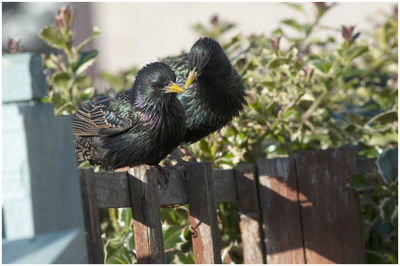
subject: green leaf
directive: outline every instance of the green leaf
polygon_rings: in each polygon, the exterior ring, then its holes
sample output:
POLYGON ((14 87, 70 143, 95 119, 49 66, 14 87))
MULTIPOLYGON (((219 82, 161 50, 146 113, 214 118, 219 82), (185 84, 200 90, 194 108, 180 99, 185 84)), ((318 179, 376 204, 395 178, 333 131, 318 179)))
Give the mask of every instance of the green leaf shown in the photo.
POLYGON ((370 264, 386 264, 388 263, 384 255, 377 252, 375 252, 371 250, 366 250, 367 263, 368 262, 370 264))
POLYGON ((351 49, 347 54, 347 59, 350 61, 366 52, 370 49, 369 48, 367 45, 362 45, 360 46, 356 46, 351 48, 351 49))
POLYGON ((368 137, 368 141, 369 145, 373 145, 386 146, 390 144, 390 143, 394 143, 398 141, 398 137, 397 132, 389 131, 387 132, 376 132, 370 133, 370 135, 368 137))
POLYGON ((80 55, 78 61, 73 64, 72 67, 73 71, 78 75, 85 71, 86 69, 94 63, 98 54, 98 51, 96 50, 90 50, 92 51, 82 52, 80 55))
POLYGON ((200 147, 200 148, 204 153, 209 154, 211 153, 211 151, 209 147, 208 143, 204 138, 202 139, 201 139, 199 143, 200 147))
POLYGON ((132 215, 131 208, 122 208, 121 212, 121 216, 120 219, 124 224, 125 225, 124 230, 126 232, 128 232, 131 228, 132 215))
POLYGON ((89 100, 93 98, 95 93, 95 89, 94 87, 90 87, 85 89, 80 93, 79 97, 79 101, 81 102, 84 102, 89 100))
POLYGON ((175 248, 179 245, 177 244, 183 242, 183 241, 180 236, 180 232, 178 227, 172 226, 166 230, 163 231, 164 247, 164 249, 168 249, 175 248))
POLYGON ((114 239, 110 239, 106 242, 105 247, 106 254, 105 259, 107 261, 112 258, 117 251, 123 246, 124 242, 122 239, 116 238, 114 239))
POLYGON ((194 257, 192 252, 190 252, 187 254, 179 253, 178 256, 179 259, 182 264, 192 264, 196 263, 194 261, 194 257))
POLYGON ((87 88, 89 87, 91 83, 91 79, 87 76, 80 76, 75 79, 75 85, 79 87, 80 88, 87 88))
POLYGON ((193 25, 192 26, 193 31, 197 32, 199 35, 204 36, 210 36, 210 31, 201 24, 197 23, 193 25))
POLYGON ((235 24, 231 23, 224 23, 221 28, 220 33, 221 34, 222 34, 228 31, 236 26, 235 24))
POLYGON ((277 68, 282 65, 287 64, 289 61, 289 59, 285 58, 276 58, 272 60, 269 65, 269 68, 273 69, 277 68))
POLYGON ((387 42, 387 37, 386 30, 382 27, 380 28, 379 28, 375 30, 375 36, 377 41, 378 39, 379 44, 384 47, 386 46, 387 42))
POLYGON ((191 234, 190 227, 188 226, 184 229, 183 234, 183 236, 186 241, 191 241, 191 234))
POLYGON ((96 27, 94 27, 92 33, 90 37, 80 43, 77 47, 77 51, 80 52, 80 50, 84 47, 91 41, 96 37, 101 34, 100 30, 96 27))
POLYGON ((233 45, 238 42, 242 40, 243 39, 242 35, 238 34, 239 35, 236 35, 233 37, 231 39, 228 43, 223 44, 223 46, 222 46, 224 50, 225 50, 233 45))
POLYGON ((377 115, 368 121, 367 124, 369 124, 373 122, 377 122, 382 124, 386 124, 390 123, 395 122, 398 120, 398 116, 397 111, 391 110, 384 112, 377 115))
POLYGON ((58 32, 56 28, 52 26, 50 26, 43 29, 42 30, 39 34, 40 38, 41 38, 49 44, 50 46, 61 49, 66 49, 67 45, 68 39, 63 37, 60 32, 58 32))
POLYGON ((385 197, 380 203, 379 206, 379 214, 381 218, 385 221, 390 221, 394 214, 396 210, 396 202, 394 198, 385 197))
POLYGON ((293 107, 293 108, 288 109, 284 111, 283 116, 284 119, 288 119, 293 116, 298 119, 300 119, 299 111, 297 107, 293 107))
POLYGON ((192 247, 192 243, 191 242, 187 242, 183 244, 182 243, 181 247, 180 247, 183 252, 185 252, 185 253, 190 251, 192 247))
POLYGON ((65 101, 61 96, 59 92, 51 91, 49 93, 48 101, 52 103, 56 107, 61 105, 65 103, 65 101))
POLYGON ((122 88, 123 84, 124 86, 124 82, 123 78, 113 74, 104 71, 100 73, 101 78, 107 82, 111 84, 110 85, 116 88, 122 88))
POLYGON ((361 191, 369 189, 373 187, 373 183, 371 179, 369 177, 362 175, 357 175, 356 177, 352 179, 347 183, 347 187, 353 188, 353 189, 357 191, 361 191))
POLYGON ((180 251, 178 250, 173 250, 171 251, 165 252, 165 264, 172 264, 175 257, 180 251))
POLYGON ((268 88, 272 88, 276 87, 276 81, 270 79, 267 79, 259 81, 260 84, 268 88))
POLYGON ((302 5, 294 3, 283 3, 286 5, 294 9, 303 13, 304 14, 306 14, 305 10, 303 9, 302 5))
POLYGON ((394 148, 388 148, 386 149, 378 156, 377 161, 378 171, 381 176, 386 184, 390 184, 393 181, 397 181, 398 177, 397 175, 398 173, 398 148, 397 146, 394 148))
POLYGON ((43 58, 43 62, 44 68, 51 69, 57 69, 58 67, 59 66, 55 63, 57 62, 58 62, 58 61, 57 57, 53 54, 49 54, 51 55, 46 58, 46 57, 43 58))
POLYGON ((295 29, 300 32, 302 32, 304 29, 302 25, 301 25, 296 21, 292 19, 286 19, 288 20, 283 20, 282 23, 295 29))
POLYGON ((131 255, 129 250, 124 246, 121 246, 120 248, 116 250, 116 251, 112 256, 108 256, 107 260, 106 261, 107 264, 131 264, 132 262, 132 255, 131 255))
POLYGON ((52 82, 54 86, 65 89, 65 90, 68 89, 69 85, 70 80, 71 82, 71 77, 69 73, 65 72, 55 74, 52 78, 52 82))
POLYGON ((331 67, 331 63, 325 60, 321 59, 315 59, 317 60, 313 60, 312 63, 317 69, 324 73, 328 73, 331 67))

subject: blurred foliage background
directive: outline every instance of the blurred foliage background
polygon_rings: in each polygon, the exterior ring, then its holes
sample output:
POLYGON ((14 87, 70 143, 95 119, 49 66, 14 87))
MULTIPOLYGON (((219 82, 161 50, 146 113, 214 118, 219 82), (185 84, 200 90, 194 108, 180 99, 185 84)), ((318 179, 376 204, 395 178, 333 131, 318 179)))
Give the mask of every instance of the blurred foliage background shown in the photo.
MULTIPOLYGON (((320 25, 320 20, 336 4, 315 3, 313 14, 308 14, 300 4, 285 4, 304 15, 306 22, 302 23, 293 19, 283 20, 271 34, 243 36, 239 34, 224 42, 224 35, 235 27, 234 23, 222 20, 217 16, 212 17, 208 25, 192 25, 194 31, 200 36, 210 36, 220 42, 246 86, 249 104, 240 117, 221 130, 188 147, 199 161, 212 161, 215 168, 231 168, 241 162, 254 162, 258 157, 269 158, 294 155, 302 150, 334 148, 345 145, 354 146, 359 156, 377 158, 378 172, 356 177, 347 184, 360 193, 363 219, 363 229, 368 263, 398 263, 397 245, 398 241, 397 204, 398 191, 397 160, 398 120, 397 116, 398 70, 398 27, 397 4, 391 14, 377 14, 385 17, 385 23, 371 26, 370 31, 361 33, 352 25, 320 25), (323 30, 326 37, 318 37, 323 30)), ((68 8, 61 8, 55 18, 55 25, 44 28, 39 35, 50 46, 57 48, 60 52, 42 56, 49 87, 49 95, 44 101, 54 103, 56 115, 68 115, 74 113, 80 105, 95 96, 95 89, 97 82, 105 82, 118 92, 131 87, 138 69, 137 66, 117 74, 103 71, 98 80, 90 80, 85 71, 95 62, 98 50, 85 51, 84 47, 101 32, 95 28, 86 41, 75 45, 71 28, 74 16, 68 8)), ((104 250, 106 263, 131 263, 136 261, 130 209, 109 209, 101 211, 104 250)), ((194 263, 187 218, 188 210, 187 206, 165 208, 161 209, 167 263, 194 263)), ((219 204, 218 211, 224 263, 243 263, 237 206, 233 204, 219 204)))

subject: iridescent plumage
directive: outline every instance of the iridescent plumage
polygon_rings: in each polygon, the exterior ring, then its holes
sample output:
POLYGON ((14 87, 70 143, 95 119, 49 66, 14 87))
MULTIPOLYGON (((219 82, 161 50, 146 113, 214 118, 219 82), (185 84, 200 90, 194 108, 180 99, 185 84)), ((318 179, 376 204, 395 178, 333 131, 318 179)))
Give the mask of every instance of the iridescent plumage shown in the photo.
POLYGON ((186 114, 186 134, 183 142, 190 143, 195 142, 211 133, 220 129, 228 123, 235 117, 237 117, 247 103, 245 99, 245 89, 240 77, 234 69, 219 43, 210 38, 200 38, 192 47, 189 53, 183 54, 179 56, 165 58, 163 62, 167 63, 174 71, 177 77, 177 83, 183 87, 190 71, 195 70, 196 77, 192 84, 181 94, 178 97, 182 104, 186 114))
POLYGON ((147 65, 138 72, 135 82, 132 88, 113 97, 103 96, 96 97, 90 102, 80 107, 78 111, 72 116, 73 126, 73 133, 79 136, 76 142, 76 153, 79 161, 87 160, 94 165, 99 165, 104 169, 112 169, 143 164, 156 165, 183 141, 185 130, 185 116, 183 108, 174 92, 177 87, 172 88, 171 82, 175 82, 175 74, 167 64, 157 62, 147 65))

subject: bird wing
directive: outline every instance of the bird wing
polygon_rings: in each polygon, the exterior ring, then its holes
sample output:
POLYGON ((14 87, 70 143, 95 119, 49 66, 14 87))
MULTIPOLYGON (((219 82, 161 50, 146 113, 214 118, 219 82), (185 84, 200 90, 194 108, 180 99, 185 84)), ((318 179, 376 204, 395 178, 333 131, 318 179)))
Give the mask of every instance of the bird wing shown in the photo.
POLYGON ((185 53, 177 56, 170 56, 162 59, 160 60, 168 65, 169 65, 174 72, 176 76, 176 83, 182 86, 185 84, 189 70, 188 67, 188 55, 189 54, 185 53))
POLYGON ((115 98, 108 96, 100 96, 95 98, 91 101, 81 106, 76 113, 72 116, 73 130, 73 134, 83 136, 107 136, 122 132, 132 127, 131 123, 126 114, 124 117, 119 114, 117 110, 112 110, 110 107, 110 102, 115 98))

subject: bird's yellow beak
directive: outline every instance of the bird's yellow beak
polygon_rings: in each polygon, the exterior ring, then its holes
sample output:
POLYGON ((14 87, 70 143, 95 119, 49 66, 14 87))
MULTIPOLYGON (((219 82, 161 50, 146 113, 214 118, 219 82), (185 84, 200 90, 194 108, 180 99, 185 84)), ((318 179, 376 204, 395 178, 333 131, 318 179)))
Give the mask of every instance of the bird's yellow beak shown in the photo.
POLYGON ((175 83, 174 84, 172 81, 170 85, 166 87, 166 92, 173 93, 183 93, 184 91, 184 89, 182 87, 175 83))
POLYGON ((196 77, 196 73, 195 70, 197 69, 193 68, 190 72, 188 77, 185 83, 185 89, 189 87, 196 77))

